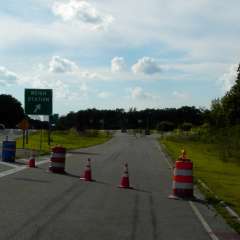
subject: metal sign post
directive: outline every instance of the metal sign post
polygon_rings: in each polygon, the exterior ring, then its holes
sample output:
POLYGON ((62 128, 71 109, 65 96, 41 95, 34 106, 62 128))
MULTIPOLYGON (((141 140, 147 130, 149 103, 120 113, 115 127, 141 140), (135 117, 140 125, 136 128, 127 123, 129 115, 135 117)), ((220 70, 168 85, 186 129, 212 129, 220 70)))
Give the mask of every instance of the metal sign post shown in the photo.
POLYGON ((24 150, 25 146, 25 130, 22 130, 23 135, 22 136, 22 147, 24 150))
MULTIPOLYGON (((37 115, 48 116, 50 122, 50 117, 52 114, 52 110, 53 106, 52 101, 53 94, 52 89, 25 89, 25 114, 30 115, 37 115)), ((43 133, 43 129, 41 129, 40 136, 40 154, 42 149, 43 133)), ((49 126, 48 133, 48 143, 50 146, 50 128, 49 126)))

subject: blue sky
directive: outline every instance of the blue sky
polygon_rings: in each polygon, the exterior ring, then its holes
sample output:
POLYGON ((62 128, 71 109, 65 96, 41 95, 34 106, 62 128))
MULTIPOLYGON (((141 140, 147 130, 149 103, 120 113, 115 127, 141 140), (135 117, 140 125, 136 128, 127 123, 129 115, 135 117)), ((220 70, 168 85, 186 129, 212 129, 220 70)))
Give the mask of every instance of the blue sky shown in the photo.
POLYGON ((240 5, 238 0, 223 1, 215 0, 193 0, 189 1, 181 0, 145 0, 141 1, 133 0, 112 1, 108 0, 26 0, 20 1, 11 0, 1 3, 0 16, 0 93, 7 93, 13 95, 23 103, 25 88, 52 88, 54 95, 54 112, 62 114, 88 108, 123 108, 127 110, 132 107, 139 109, 152 108, 179 107, 183 105, 194 105, 198 107, 209 107, 213 99, 222 96, 234 84, 237 66, 240 59, 240 48, 239 44, 240 34, 240 16, 238 12, 240 5))

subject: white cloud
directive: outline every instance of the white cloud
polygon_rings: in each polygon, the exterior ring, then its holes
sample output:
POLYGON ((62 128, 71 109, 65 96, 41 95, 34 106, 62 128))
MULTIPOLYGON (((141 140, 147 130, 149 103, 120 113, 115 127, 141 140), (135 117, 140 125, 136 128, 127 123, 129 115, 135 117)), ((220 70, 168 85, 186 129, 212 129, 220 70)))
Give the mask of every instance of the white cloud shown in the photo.
POLYGON ((88 71, 89 70, 82 71, 80 70, 77 72, 80 77, 87 79, 93 79, 100 78, 100 75, 94 72, 88 71))
POLYGON ((52 9, 54 14, 57 16, 59 16, 65 21, 73 20, 77 20, 83 23, 87 24, 91 24, 95 29, 99 29, 107 27, 113 21, 113 17, 110 15, 101 13, 94 8, 89 2, 82 0, 71 0, 66 3, 60 2, 55 2, 52 9))
POLYGON ((144 92, 142 88, 140 87, 136 87, 132 89, 131 88, 130 94, 132 99, 145 99, 150 97, 152 96, 148 93, 144 92))
POLYGON ((38 88, 42 89, 47 88, 53 89, 54 95, 54 99, 55 97, 58 99, 67 99, 70 95, 70 91, 68 85, 63 82, 64 81, 53 79, 49 79, 44 76, 33 76, 25 79, 25 83, 23 84, 27 84, 34 88, 38 88))
POLYGON ((223 74, 220 78, 220 81, 222 85, 224 91, 229 91, 234 84, 237 78, 237 74, 238 66, 240 65, 236 64, 234 64, 230 66, 227 72, 223 74))
POLYGON ((98 95, 99 98, 105 99, 111 96, 111 93, 110 92, 106 92, 102 91, 104 92, 99 92, 98 95))
POLYGON ((15 73, 2 66, 0 66, 0 83, 4 85, 11 85, 17 83, 17 82, 19 79, 18 75, 15 73))
POLYGON ((178 99, 181 100, 188 100, 190 96, 186 93, 177 91, 174 91, 172 95, 178 99))
POLYGON ((121 72, 125 70, 126 68, 126 64, 124 58, 120 57, 114 57, 111 61, 111 70, 113 73, 117 72, 121 72))
POLYGON ((137 61, 137 63, 132 66, 132 70, 135 74, 139 73, 143 73, 147 75, 150 75, 161 72, 161 68, 160 66, 155 59, 148 57, 143 57, 137 61))
POLYGON ((84 82, 80 84, 79 93, 81 94, 78 94, 85 97, 88 96, 89 91, 90 91, 86 83, 84 82))
POLYGON ((55 73, 68 73, 73 72, 78 69, 78 66, 73 62, 67 59, 59 57, 60 56, 53 56, 49 63, 49 71, 55 73))
MULTIPOLYGON (((88 70, 80 69, 80 68, 75 62, 71 61, 68 59, 57 56, 53 56, 49 63, 48 70, 49 72, 54 73, 63 73, 61 74, 71 73, 73 77, 75 77, 77 80, 78 78, 85 79, 98 79, 102 77, 98 74, 94 72, 88 70)), ((42 66, 39 68, 38 66, 39 71, 41 71, 45 68, 43 64, 39 65, 42 66)))

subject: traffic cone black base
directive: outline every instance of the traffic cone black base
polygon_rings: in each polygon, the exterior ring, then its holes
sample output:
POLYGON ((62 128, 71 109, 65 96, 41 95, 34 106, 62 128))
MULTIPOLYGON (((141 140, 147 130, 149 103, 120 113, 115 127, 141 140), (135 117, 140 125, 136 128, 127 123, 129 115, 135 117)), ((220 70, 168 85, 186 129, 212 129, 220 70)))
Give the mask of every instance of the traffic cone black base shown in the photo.
POLYGON ((125 169, 124 170, 124 174, 121 179, 120 185, 118 185, 119 188, 130 189, 134 189, 132 188, 134 187, 130 186, 130 182, 128 172, 128 165, 126 162, 124 165, 125 169))
POLYGON ((84 175, 80 177, 80 180, 89 181, 91 182, 95 180, 92 179, 91 164, 91 160, 89 159, 88 158, 88 162, 85 168, 84 175))

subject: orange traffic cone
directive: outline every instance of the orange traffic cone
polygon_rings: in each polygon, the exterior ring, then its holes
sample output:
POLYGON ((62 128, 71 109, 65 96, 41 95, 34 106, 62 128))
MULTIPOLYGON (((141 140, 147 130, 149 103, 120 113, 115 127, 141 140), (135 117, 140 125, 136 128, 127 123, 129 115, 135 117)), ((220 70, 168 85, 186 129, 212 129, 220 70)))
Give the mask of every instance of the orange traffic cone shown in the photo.
POLYGON ((182 149, 181 151, 181 155, 179 156, 179 160, 183 161, 187 161, 190 159, 187 158, 187 154, 185 149, 182 149))
POLYGON ((36 153, 32 152, 32 155, 30 159, 29 158, 28 166, 31 168, 36 168, 35 161, 35 154, 36 153))
POLYGON ((93 181, 92 177, 91 168, 91 160, 92 159, 88 158, 88 162, 85 168, 84 175, 85 176, 79 178, 82 180, 89 181, 93 181))
POLYGON ((121 179, 120 185, 117 187, 124 188, 132 189, 133 187, 130 186, 129 176, 128 169, 128 165, 126 162, 124 165, 124 173, 121 179))

